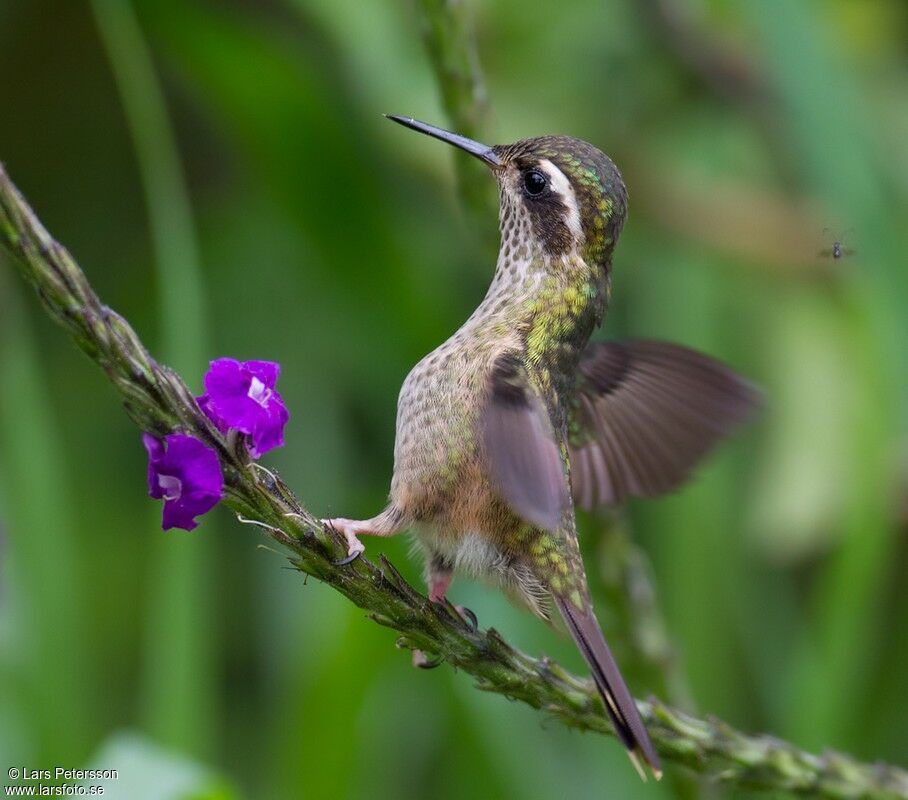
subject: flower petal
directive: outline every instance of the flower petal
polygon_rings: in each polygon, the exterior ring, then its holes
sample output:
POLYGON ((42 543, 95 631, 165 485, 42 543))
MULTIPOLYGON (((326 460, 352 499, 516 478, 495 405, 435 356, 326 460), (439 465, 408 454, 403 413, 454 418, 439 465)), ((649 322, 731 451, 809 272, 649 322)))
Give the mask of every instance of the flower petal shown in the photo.
POLYGON ((173 434, 166 437, 167 452, 158 471, 173 475, 182 481, 184 487, 183 494, 188 495, 198 491, 204 491, 220 495, 223 485, 223 479, 218 458, 215 452, 196 438, 180 434, 173 434))
POLYGON ((229 358, 220 358, 209 362, 209 368, 204 378, 204 383, 207 393, 215 396, 242 392, 244 380, 247 386, 249 380, 242 375, 243 364, 235 359, 229 358))
POLYGON ((197 403, 202 411, 212 422, 221 433, 226 435, 229 429, 229 427, 217 413, 212 406, 209 395, 206 393, 196 398, 197 403))
POLYGON ((148 494, 155 499, 160 499, 164 496, 158 480, 157 463, 163 455, 165 450, 163 442, 148 433, 142 434, 142 441, 148 455, 149 460, 147 470, 148 494))
POLYGON ((289 413, 285 406, 279 393, 275 391, 270 399, 267 408, 263 409, 258 418, 251 434, 250 454, 256 458, 271 450, 284 445, 283 430, 289 418, 289 413))
POLYGON ((196 517, 205 514, 220 502, 222 495, 203 492, 183 495, 180 499, 165 502, 163 511, 162 528, 166 530, 180 528, 189 531, 197 527, 196 517))
POLYGON ((254 361, 248 361, 243 363, 243 368, 261 381, 268 389, 274 389, 278 378, 280 374, 280 366, 277 362, 263 361, 254 361))
POLYGON ((170 530, 174 528, 180 528, 189 531, 194 529, 198 524, 194 518, 195 514, 191 506, 188 505, 187 500, 182 499, 178 500, 166 501, 164 505, 162 519, 162 530, 170 530))
POLYGON ((142 437, 149 454, 148 478, 150 495, 158 499, 165 498, 165 486, 180 486, 179 495, 165 499, 162 526, 166 530, 176 527, 191 530, 196 527, 195 517, 208 511, 223 498, 223 478, 217 453, 198 439, 184 434, 169 434, 163 442, 152 437, 142 437))
POLYGON ((252 376, 244 367, 242 363, 233 359, 222 358, 211 362, 210 367, 204 379, 209 415, 219 427, 234 428, 243 433, 250 433, 254 426, 257 404, 248 397, 252 376))
POLYGON ((276 447, 283 445, 283 428, 289 418, 289 414, 280 396, 274 388, 280 374, 280 364, 268 361, 255 361, 241 362, 226 357, 212 361, 204 382, 206 391, 198 400, 200 407, 222 432, 232 429, 251 437, 248 444, 251 455, 255 458, 276 447))

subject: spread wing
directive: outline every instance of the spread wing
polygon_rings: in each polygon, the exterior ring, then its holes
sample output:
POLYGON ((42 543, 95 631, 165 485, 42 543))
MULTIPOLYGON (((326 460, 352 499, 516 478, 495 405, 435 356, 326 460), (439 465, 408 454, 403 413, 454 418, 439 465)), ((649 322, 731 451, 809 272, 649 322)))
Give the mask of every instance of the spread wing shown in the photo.
POLYGON ((585 509, 620 503, 629 496, 646 497, 666 493, 683 483, 698 462, 753 411, 759 397, 756 389, 722 363, 684 347, 657 341, 632 341, 589 344, 579 366, 578 391, 572 411, 570 453, 574 502, 585 509))
POLYGON ((525 521, 552 532, 558 528, 564 511, 570 507, 570 498, 564 465, 545 404, 531 384, 521 360, 515 354, 499 357, 491 373, 488 399, 481 419, 483 442, 490 475, 507 504, 525 521))

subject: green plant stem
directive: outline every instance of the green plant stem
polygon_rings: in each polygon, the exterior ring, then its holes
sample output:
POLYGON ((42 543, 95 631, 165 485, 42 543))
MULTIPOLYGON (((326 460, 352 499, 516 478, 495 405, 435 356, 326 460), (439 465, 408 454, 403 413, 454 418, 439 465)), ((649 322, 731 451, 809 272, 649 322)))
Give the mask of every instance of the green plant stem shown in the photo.
MULTIPOLYGON (((527 703, 569 726, 611 735, 612 730, 592 684, 573 675, 548 658, 532 658, 509 645, 494 629, 473 630, 450 604, 434 604, 404 581, 391 563, 381 556, 377 565, 364 557, 344 567, 334 563, 346 553, 343 541, 321 525, 298 501, 279 477, 248 462, 242 446, 232 445, 213 427, 178 374, 153 359, 127 321, 100 302, 80 268, 65 249, 51 238, 0 166, 0 241, 8 248, 23 277, 34 286, 50 315, 66 328, 83 351, 103 369, 123 400, 128 414, 141 429, 160 436, 177 430, 196 436, 218 452, 225 478, 226 504, 245 522, 251 522, 291 552, 289 559, 294 568, 322 580, 369 613, 371 619, 400 633, 397 646, 443 655, 449 664, 475 677, 477 688, 527 703)), ((908 771, 882 764, 864 764, 845 754, 812 755, 772 736, 743 734, 717 719, 698 719, 654 700, 637 702, 659 754, 668 761, 681 764, 725 782, 773 791, 786 790, 816 797, 839 798, 908 798, 908 771)))

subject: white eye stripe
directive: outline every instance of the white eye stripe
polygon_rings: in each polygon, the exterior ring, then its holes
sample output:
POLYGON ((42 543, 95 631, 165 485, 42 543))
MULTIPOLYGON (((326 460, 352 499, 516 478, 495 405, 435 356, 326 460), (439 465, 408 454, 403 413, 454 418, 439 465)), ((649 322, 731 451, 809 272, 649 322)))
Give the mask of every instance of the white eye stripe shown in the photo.
POLYGON ((581 240, 583 232, 580 219, 579 206, 574 191, 568 178, 555 164, 546 158, 539 162, 538 168, 548 176, 552 191, 561 196, 567 208, 568 213, 565 222, 577 241, 581 240))

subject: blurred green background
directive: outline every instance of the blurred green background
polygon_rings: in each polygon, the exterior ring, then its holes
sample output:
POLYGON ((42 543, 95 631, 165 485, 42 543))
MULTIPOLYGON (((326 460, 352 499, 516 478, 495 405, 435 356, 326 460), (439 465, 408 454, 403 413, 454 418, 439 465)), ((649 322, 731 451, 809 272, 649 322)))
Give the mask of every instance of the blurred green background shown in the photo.
MULTIPOLYGON (((603 335, 669 338, 725 359, 764 388, 762 414, 673 497, 632 505, 620 525, 648 554, 673 651, 674 698, 747 730, 766 730, 811 749, 838 748, 863 759, 908 763, 908 501, 908 5, 901 0, 621 0, 534 4, 499 0, 470 3, 492 110, 482 134, 497 143, 550 132, 576 135, 608 151, 626 175, 631 214, 615 258, 613 302, 603 335), (837 262, 817 256, 839 236, 854 254, 837 262)), ((77 257, 98 290, 197 391, 207 360, 220 355, 281 361, 280 389, 292 412, 286 448, 268 457, 316 514, 364 517, 381 509, 390 479, 396 394, 411 365, 455 330, 480 300, 493 271, 495 218, 467 212, 458 196, 453 150, 384 121, 388 111, 449 125, 421 36, 420 8, 411 0, 166 0, 71 2, 0 0, 0 158, 48 227, 77 257)), ((482 693, 452 669, 415 672, 388 632, 332 591, 294 572, 220 508, 192 534, 159 531, 160 507, 145 496, 145 452, 105 380, 46 319, 32 294, 6 265, 0 277, 0 765, 118 768, 106 796, 137 798, 665 797, 698 791, 675 780, 643 787, 614 741, 570 732, 529 709, 482 693)), ((584 550, 602 618, 636 694, 663 693, 612 613, 609 554, 616 526, 583 518, 584 550)), ((569 643, 486 588, 460 579, 450 594, 523 648, 582 666, 569 643)), ((420 569, 402 538, 366 543, 419 583, 420 569)))

